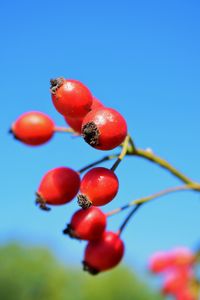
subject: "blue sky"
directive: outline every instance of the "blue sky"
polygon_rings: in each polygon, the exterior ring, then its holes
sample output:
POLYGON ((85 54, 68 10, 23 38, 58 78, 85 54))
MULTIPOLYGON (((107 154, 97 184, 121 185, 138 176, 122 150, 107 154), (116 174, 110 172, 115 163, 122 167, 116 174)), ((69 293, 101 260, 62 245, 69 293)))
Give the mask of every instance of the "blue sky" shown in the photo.
MULTIPOLYGON (((1 140, 1 180, 0 243, 17 240, 27 243, 47 245, 64 260, 70 263, 79 264, 82 259, 84 244, 76 241, 71 241, 62 235, 61 231, 77 207, 75 201, 66 206, 55 208, 49 213, 42 212, 34 206, 34 193, 44 173, 52 168, 65 165, 78 169, 90 162, 106 154, 91 148, 80 139, 72 139, 69 135, 57 134, 52 141, 42 147, 34 148, 27 147, 12 139, 7 133, 11 123, 23 112, 34 110, 42 111, 50 115, 59 126, 65 124, 61 116, 54 110, 49 92, 49 79, 60 76, 81 80, 91 89, 92 93, 107 106, 119 110, 127 120, 129 129, 137 145, 144 148, 150 147, 158 154, 164 157, 195 180, 200 181, 200 141, 199 137, 200 81, 200 41, 199 37, 200 25, 200 5, 198 1, 169 1, 144 0, 138 1, 60 1, 20 1, 2 2, 0 14, 1 42, 0 54, 1 64, 1 140)), ((193 247, 200 242, 199 227, 200 195, 190 192, 182 192, 152 202, 142 208, 129 225, 123 235, 126 246, 125 263, 144 269, 148 256, 158 249, 169 249, 178 245, 193 247)), ((179 185, 178 181, 156 166, 139 158, 127 158, 116 171, 120 181, 120 191, 113 203, 104 208, 104 211, 120 206, 137 197, 144 196, 170 186, 179 185)), ((109 219, 109 229, 117 230, 123 219, 124 214, 109 219)))

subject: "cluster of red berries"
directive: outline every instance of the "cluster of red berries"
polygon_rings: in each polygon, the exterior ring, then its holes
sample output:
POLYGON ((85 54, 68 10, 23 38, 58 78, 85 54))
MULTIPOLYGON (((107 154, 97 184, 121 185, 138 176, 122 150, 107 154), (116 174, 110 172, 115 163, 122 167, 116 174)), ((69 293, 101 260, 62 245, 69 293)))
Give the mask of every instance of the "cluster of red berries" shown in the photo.
MULTIPOLYGON (((106 216, 98 207, 106 204, 113 200, 118 191, 119 185, 118 179, 113 170, 101 167, 95 167, 91 169, 80 180, 80 173, 68 167, 58 167, 47 172, 42 179, 36 194, 37 196, 36 202, 43 210, 49 210, 48 205, 62 205, 69 202, 77 196, 79 206, 83 207, 72 216, 71 222, 63 232, 71 237, 88 241, 85 251, 85 255, 83 263, 84 269, 93 274, 110 269, 117 265, 122 258, 124 251, 124 245, 120 237, 120 232, 117 233, 106 231, 106 216)), ((86 142, 94 148, 101 150, 111 150, 118 146, 123 142, 127 135, 127 127, 126 122, 120 113, 113 109, 105 107, 102 103, 93 96, 88 88, 80 82, 76 80, 68 80, 63 78, 51 79, 51 94, 53 103, 56 109, 64 118, 69 125, 75 132, 83 137, 86 142)), ((52 120, 45 114, 38 112, 29 112, 22 115, 12 124, 11 131, 15 138, 28 145, 35 146, 43 144, 50 140, 56 131, 57 128, 52 120)))
MULTIPOLYGON (((74 131, 81 134, 86 142, 96 149, 105 150, 110 150, 120 145, 124 140, 127 134, 127 127, 125 119, 114 109, 105 107, 101 102, 94 97, 92 95, 88 88, 80 82, 75 80, 67 80, 63 78, 58 78, 51 81, 51 91, 53 103, 58 112, 62 114, 66 121, 74 131)), ((51 139, 55 131, 55 123, 46 115, 39 112, 28 112, 19 117, 17 121, 11 126, 11 131, 15 137, 24 143, 33 146, 42 144, 51 139)))
POLYGON ((195 274, 194 270, 196 263, 196 256, 189 248, 179 247, 181 248, 176 248, 171 251, 161 252, 157 252, 150 258, 149 263, 149 268, 151 272, 158 274, 162 274, 163 278, 162 293, 165 295, 170 295, 174 296, 178 300, 196 300, 198 292, 199 286, 199 281, 195 278, 195 274))

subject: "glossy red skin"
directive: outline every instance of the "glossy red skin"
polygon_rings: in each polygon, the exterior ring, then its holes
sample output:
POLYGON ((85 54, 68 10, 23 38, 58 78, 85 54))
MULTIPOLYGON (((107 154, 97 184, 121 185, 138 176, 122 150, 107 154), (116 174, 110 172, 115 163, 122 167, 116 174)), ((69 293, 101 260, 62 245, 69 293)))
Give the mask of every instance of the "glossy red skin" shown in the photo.
POLYGON ((80 134, 81 133, 81 129, 82 125, 83 117, 78 118, 74 118, 65 116, 64 118, 68 125, 76 132, 80 134))
POLYGON ((85 195, 90 202, 92 202, 92 205, 97 206, 101 206, 106 204, 110 202, 116 195, 118 191, 119 186, 119 182, 117 177, 114 172, 109 169, 101 167, 97 167, 88 171, 84 176, 81 181, 80 190, 80 194, 85 195))
MULTIPOLYGON (((78 133, 81 133, 82 123, 85 116, 85 115, 82 117, 77 118, 65 116, 65 120, 70 127, 75 131, 78 133)), ((93 97, 93 101, 92 103, 91 110, 96 109, 102 107, 103 107, 103 105, 97 98, 93 97)))
POLYGON ((62 85, 56 90, 55 94, 52 94, 52 100, 54 105, 58 112, 65 116, 78 118, 84 116, 90 111, 93 99, 93 97, 91 93, 88 88, 79 81, 75 80, 65 79, 62 85))
POLYGON ((78 192, 80 185, 80 179, 79 174, 75 171, 69 168, 65 167, 61 167, 50 170, 44 176, 41 181, 37 192, 46 203, 52 205, 59 205, 64 204, 71 201, 76 195, 78 192))
POLYGON ((124 246, 123 242, 117 234, 113 232, 104 232, 101 238, 96 241, 90 241, 87 245, 85 251, 84 261, 91 267, 99 271, 105 271, 114 267, 119 264, 123 256, 124 252, 124 246))
POLYGON ((82 126, 82 134, 83 132, 83 126, 90 122, 96 123, 95 124, 98 129, 100 134, 99 135, 98 145, 94 145, 93 147, 97 149, 104 150, 109 150, 113 149, 121 144, 124 140, 127 134, 127 125, 125 120, 121 114, 115 110, 110 108, 102 108, 94 110, 93 110, 86 115, 83 121, 82 126))
POLYGON ((82 209, 78 210, 73 216, 71 220, 70 225, 73 231, 77 238, 84 240, 94 240, 99 239, 102 235, 106 227, 106 216, 99 208, 95 207, 91 207, 89 208, 84 210, 82 209))
POLYGON ((93 100, 91 108, 91 110, 102 108, 104 107, 103 103, 95 97, 93 95, 93 100))
POLYGON ((167 270, 173 266, 172 262, 172 258, 170 253, 166 252, 160 252, 162 251, 158 252, 157 252, 153 255, 152 256, 149 261, 149 265, 148 267, 150 271, 154 273, 158 273, 163 272, 167 270))
POLYGON ((186 269, 173 269, 168 273, 165 276, 163 285, 162 290, 163 294, 167 294, 166 295, 170 294, 174 295, 178 292, 185 289, 186 288, 189 281, 192 277, 192 273, 190 269, 188 268, 184 268, 186 269))
POLYGON ((16 138, 25 144, 32 146, 36 146, 41 145, 45 143, 51 139, 54 133, 54 128, 55 126, 53 121, 46 115, 40 112, 35 111, 31 111, 23 114, 12 124, 12 131, 16 138))

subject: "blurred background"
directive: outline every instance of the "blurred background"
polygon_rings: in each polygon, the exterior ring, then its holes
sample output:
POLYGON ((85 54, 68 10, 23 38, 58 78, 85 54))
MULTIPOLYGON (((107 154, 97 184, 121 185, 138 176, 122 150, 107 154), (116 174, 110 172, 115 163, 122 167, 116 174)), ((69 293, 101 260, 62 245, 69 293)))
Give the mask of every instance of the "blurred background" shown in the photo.
MULTIPOLYGON (((61 76, 80 80, 90 88, 93 94, 107 106, 119 110, 127 120, 130 133, 139 147, 150 148, 159 155, 164 157, 196 181, 200 181, 199 163, 200 143, 199 135, 200 61, 199 19, 200 5, 198 1, 175 0, 161 1, 156 0, 92 1, 69 1, 65 0, 51 1, 11 1, 1 3, 0 18, 1 102, 2 106, 0 111, 1 123, 0 132, 1 164, 0 257, 1 264, 0 287, 0 298, 4 300, 55 299, 85 299, 106 297, 110 299, 157 299, 159 282, 150 276, 146 268, 148 257, 157 250, 167 250, 177 246, 186 246, 194 249, 199 244, 200 210, 200 196, 192 192, 182 192, 156 200, 142 207, 124 232, 122 237, 126 246, 126 253, 121 267, 93 278, 81 271, 81 264, 85 244, 72 240, 62 235, 62 230, 77 207, 76 201, 62 207, 55 208, 49 213, 41 212, 34 204, 34 194, 42 177, 49 169, 60 166, 67 166, 77 169, 116 150, 103 152, 91 148, 79 138, 73 138, 67 134, 58 134, 46 145, 35 148, 28 147, 14 140, 8 133, 11 124, 23 112, 34 110, 41 111, 51 116, 57 125, 65 126, 64 119, 54 110, 49 91, 49 79, 61 76)), ((120 189, 118 195, 112 203, 102 209, 106 212, 132 200, 180 183, 165 171, 139 158, 127 158, 116 171, 120 181, 120 189)), ((109 229, 117 230, 124 218, 127 211, 109 220, 109 229)), ((110 167, 109 161, 104 166, 110 167)))

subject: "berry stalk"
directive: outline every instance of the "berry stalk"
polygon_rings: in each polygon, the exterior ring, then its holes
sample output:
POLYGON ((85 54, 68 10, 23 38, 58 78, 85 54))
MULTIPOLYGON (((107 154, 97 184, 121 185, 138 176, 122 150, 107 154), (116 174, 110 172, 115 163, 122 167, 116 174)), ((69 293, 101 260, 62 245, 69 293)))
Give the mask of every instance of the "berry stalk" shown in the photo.
MULTIPOLYGON (((134 143, 133 140, 130 135, 127 135, 123 144, 122 145, 122 150, 117 160, 112 167, 111 170, 115 171, 118 166, 124 157, 125 156, 137 156, 148 160, 152 162, 169 171, 170 173, 183 182, 187 184, 198 184, 188 177, 172 165, 166 160, 156 155, 151 151, 143 149, 137 148, 134 143)), ((91 167, 99 164, 105 161, 112 159, 113 159, 118 156, 116 155, 107 156, 102 158, 80 170, 80 172, 83 172, 91 167)), ((71 128, 57 127, 55 128, 59 129, 55 131, 71 132, 74 133, 74 132, 71 128)))
POLYGON ((164 159, 154 154, 152 151, 135 148, 131 147, 131 150, 129 147, 129 155, 132 155, 144 158, 162 167, 163 168, 168 170, 173 175, 179 179, 183 182, 187 184, 193 184, 194 182, 189 178, 177 169, 164 159))
POLYGON ((107 217, 114 215, 130 207, 135 205, 142 204, 160 197, 162 197, 168 194, 173 193, 179 191, 184 191, 189 190, 193 191, 200 192, 200 184, 189 184, 191 185, 186 185, 174 187, 172 187, 150 195, 148 196, 136 199, 121 207, 113 210, 107 213, 106 214, 107 217))
POLYGON ((96 161, 92 163, 87 165, 79 170, 79 171, 77 172, 82 173, 95 166, 107 161, 117 158, 120 155, 118 154, 113 154, 115 155, 111 155, 103 157, 103 158, 96 161))
POLYGON ((56 126, 55 128, 54 126, 54 131, 57 132, 66 133, 64 132, 69 133, 75 133, 75 131, 70 127, 66 127, 56 126))
POLYGON ((127 216, 123 222, 119 229, 118 233, 120 236, 122 232, 130 220, 137 211, 141 206, 143 204, 137 204, 131 211, 127 216))
POLYGON ((112 171, 114 172, 117 168, 120 163, 126 155, 128 151, 129 141, 130 141, 130 137, 131 136, 127 135, 122 145, 122 150, 116 161, 111 168, 112 171))

